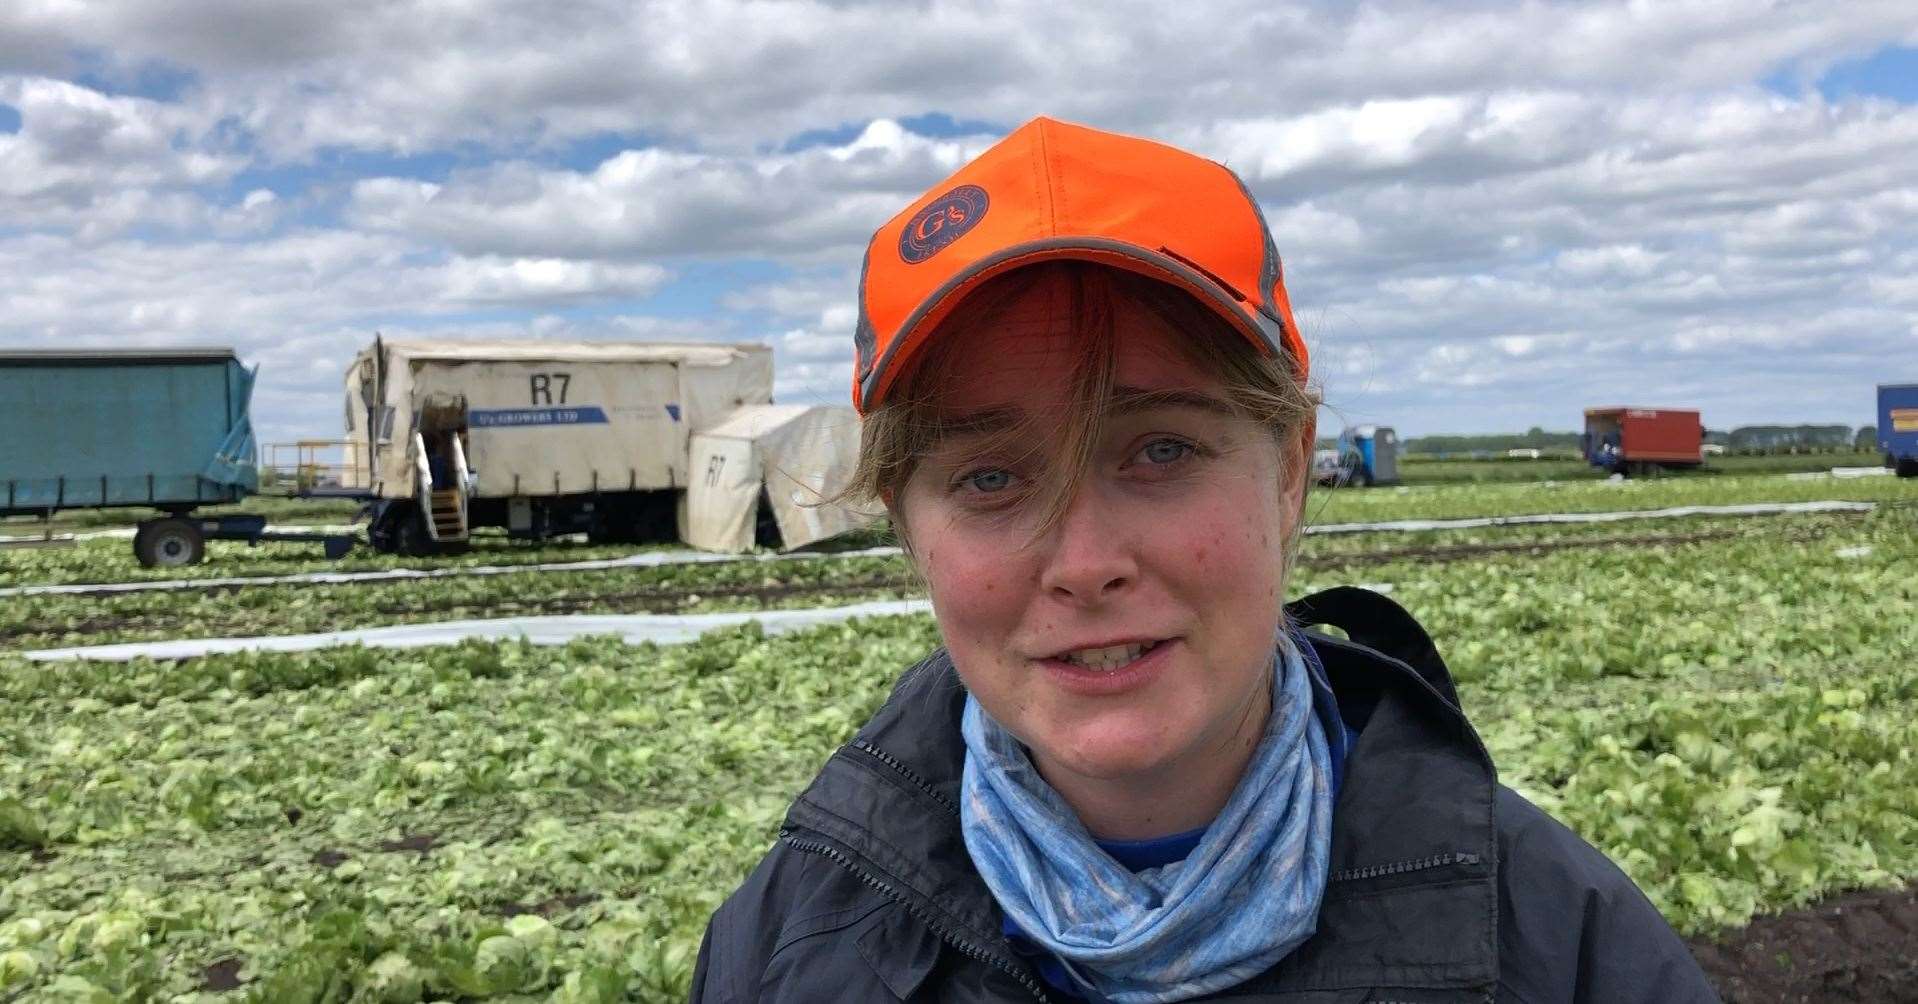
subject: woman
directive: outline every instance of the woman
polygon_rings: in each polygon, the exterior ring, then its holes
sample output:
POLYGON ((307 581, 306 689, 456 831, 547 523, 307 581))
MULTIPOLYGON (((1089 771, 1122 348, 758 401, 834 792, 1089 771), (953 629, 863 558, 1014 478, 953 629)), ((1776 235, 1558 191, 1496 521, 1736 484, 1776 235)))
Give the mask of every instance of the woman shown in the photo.
POLYGON ((1714 997, 1686 949, 1629 880, 1588 845, 1496 782, 1490 761, 1462 714, 1428 639, 1390 602, 1351 590, 1315 597, 1313 610, 1402 657, 1299 630, 1281 600, 1296 542, 1315 425, 1307 353, 1286 301, 1277 256, 1255 202, 1224 167, 1157 144, 1042 119, 1022 127, 881 228, 867 249, 853 398, 864 419, 858 489, 884 504, 928 589, 946 647, 906 674, 885 706, 794 803, 775 848, 712 919, 695 978, 695 1001, 1498 1001, 1703 1001, 1714 997))

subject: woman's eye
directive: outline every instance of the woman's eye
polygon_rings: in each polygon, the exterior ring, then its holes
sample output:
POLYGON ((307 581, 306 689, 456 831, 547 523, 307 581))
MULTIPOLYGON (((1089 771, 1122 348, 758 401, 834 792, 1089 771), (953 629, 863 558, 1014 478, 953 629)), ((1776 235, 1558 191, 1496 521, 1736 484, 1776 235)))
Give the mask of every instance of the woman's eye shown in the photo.
POLYGON ((991 469, 974 472, 961 479, 963 485, 981 493, 996 493, 1010 486, 1012 476, 1004 469, 991 469))
POLYGON ((1194 448, 1189 444, 1179 440, 1169 439, 1159 439, 1146 444, 1139 454, 1146 462, 1157 465, 1171 464, 1183 459, 1192 453, 1194 448))

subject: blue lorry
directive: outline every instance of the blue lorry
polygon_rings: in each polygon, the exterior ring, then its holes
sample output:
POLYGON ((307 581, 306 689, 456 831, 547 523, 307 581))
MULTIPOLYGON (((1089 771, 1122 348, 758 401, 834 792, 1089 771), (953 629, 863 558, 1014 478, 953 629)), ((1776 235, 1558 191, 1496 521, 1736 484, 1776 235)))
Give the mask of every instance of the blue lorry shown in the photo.
POLYGON ((1899 477, 1918 477, 1918 384, 1878 385, 1878 418, 1877 433, 1879 446, 1885 457, 1885 466, 1893 468, 1899 477))
POLYGON ((236 503, 259 490, 256 448, 248 406, 257 370, 243 366, 230 348, 0 351, 0 516, 49 516, 69 509, 148 507, 163 514, 139 523, 134 538, 135 557, 146 567, 199 563, 207 539, 315 541, 323 543, 334 558, 352 547, 352 538, 321 534, 268 532, 263 515, 194 516, 199 507, 236 503))

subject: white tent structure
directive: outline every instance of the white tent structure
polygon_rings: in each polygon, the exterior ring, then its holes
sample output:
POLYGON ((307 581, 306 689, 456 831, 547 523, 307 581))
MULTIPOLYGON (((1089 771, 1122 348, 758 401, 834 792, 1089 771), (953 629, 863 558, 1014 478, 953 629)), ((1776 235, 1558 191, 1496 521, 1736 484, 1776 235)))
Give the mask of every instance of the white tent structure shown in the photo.
POLYGON ((693 433, 689 460, 690 479, 680 514, 680 537, 693 547, 722 552, 749 551, 755 544, 758 529, 769 521, 777 529, 778 545, 783 551, 801 547, 872 523, 872 516, 830 501, 850 480, 858 455, 859 431, 857 416, 850 408, 818 405, 748 405, 693 433))

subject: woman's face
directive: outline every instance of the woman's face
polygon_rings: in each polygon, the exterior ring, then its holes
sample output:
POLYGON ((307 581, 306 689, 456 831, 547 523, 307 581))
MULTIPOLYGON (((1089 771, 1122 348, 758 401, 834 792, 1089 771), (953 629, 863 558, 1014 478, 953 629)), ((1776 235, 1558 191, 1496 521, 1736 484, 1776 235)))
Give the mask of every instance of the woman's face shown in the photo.
POLYGON ((1175 778, 1263 727, 1271 661, 1282 601, 1284 549, 1299 507, 1301 457, 1290 457, 1291 484, 1281 484, 1281 447, 1269 430, 1230 413, 1223 384, 1175 351, 1181 337, 1148 311, 1118 308, 1114 400, 1087 473, 1058 524, 1036 535, 1040 515, 1017 501, 1021 490, 1053 465, 1043 429, 1067 405, 1078 347, 1053 298, 1035 289, 987 329, 949 333, 963 340, 933 389, 950 433, 917 466, 896 501, 914 558, 927 581, 939 625, 960 676, 988 713, 1026 743, 1041 771, 1057 785, 1063 772, 1094 782, 1175 778), (1035 434, 997 447, 1005 423, 1036 418, 1035 434))

